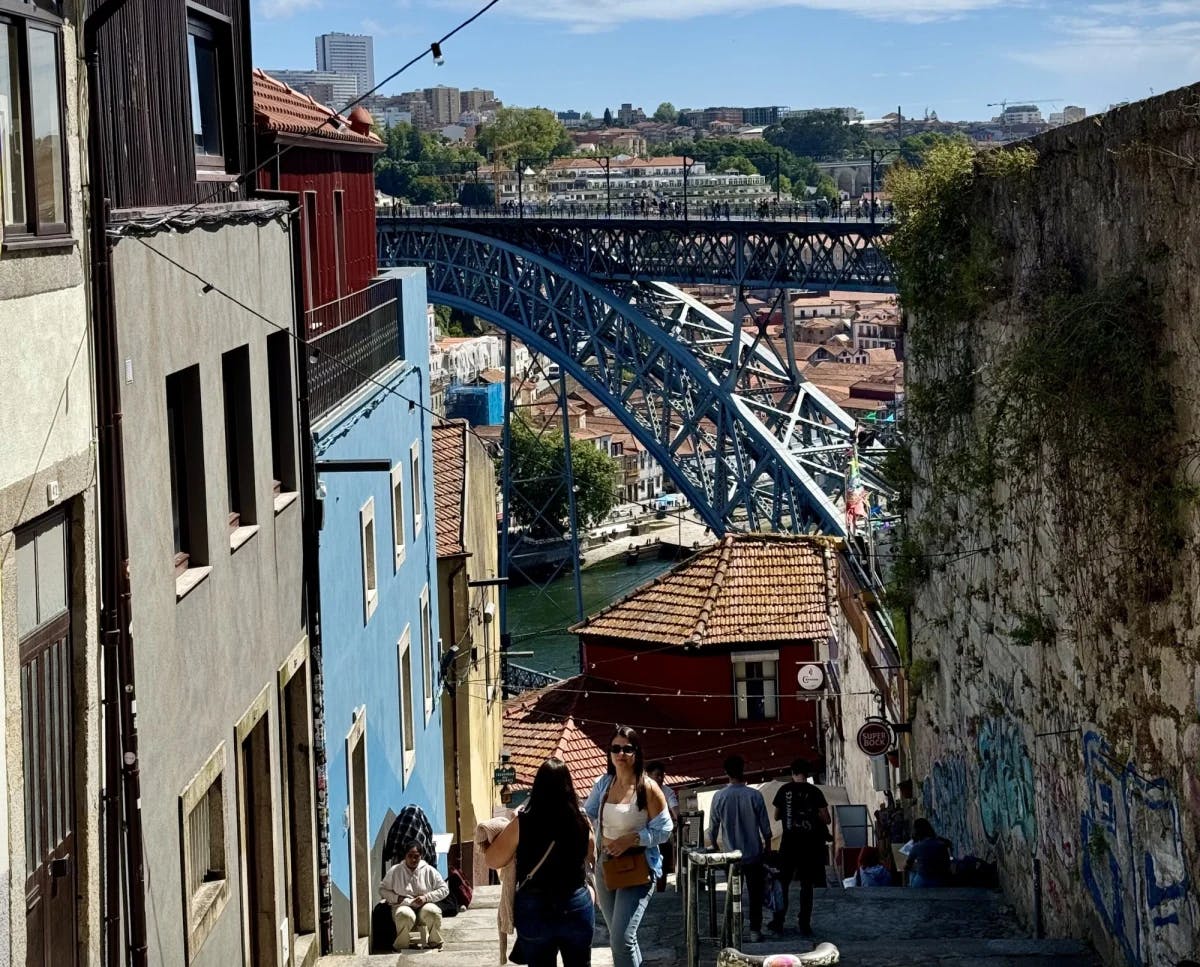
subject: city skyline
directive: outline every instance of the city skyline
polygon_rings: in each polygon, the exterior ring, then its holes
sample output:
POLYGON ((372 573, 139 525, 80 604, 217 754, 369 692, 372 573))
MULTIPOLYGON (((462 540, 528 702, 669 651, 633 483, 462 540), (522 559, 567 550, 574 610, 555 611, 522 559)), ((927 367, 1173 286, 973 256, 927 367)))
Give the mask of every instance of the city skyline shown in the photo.
MULTIPOLYGON (((946 120, 984 119, 998 113, 995 102, 1037 101, 1046 115, 1074 103, 1094 114, 1119 101, 1142 99, 1200 78, 1200 0, 1143 0, 1129 3, 998 0, 861 0, 853 13, 836 10, 836 0, 697 0, 684 5, 648 0, 611 0, 603 5, 576 0, 504 0, 444 46, 445 66, 425 58, 382 89, 384 94, 439 85, 492 88, 506 104, 600 112, 628 101, 651 113, 662 100, 679 107, 785 105, 793 106, 854 105, 873 118, 901 107, 911 117, 933 110, 946 120), (759 63, 783 66, 760 71, 759 63)), ((483 5, 481 0, 395 0, 385 4, 348 0, 254 0, 254 63, 265 68, 311 68, 313 38, 324 32, 370 33, 375 39, 376 76, 381 79, 483 5)))

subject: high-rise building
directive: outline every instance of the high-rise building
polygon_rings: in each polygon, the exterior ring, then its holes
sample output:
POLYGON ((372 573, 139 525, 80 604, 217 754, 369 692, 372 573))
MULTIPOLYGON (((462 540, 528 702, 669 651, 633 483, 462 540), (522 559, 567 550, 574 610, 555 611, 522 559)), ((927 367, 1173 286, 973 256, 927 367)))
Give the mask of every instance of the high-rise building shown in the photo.
POLYGON ((265 71, 268 75, 296 90, 311 97, 318 102, 339 111, 357 98, 360 91, 358 78, 354 74, 329 71, 318 71, 281 69, 265 71))
POLYGON ((366 35, 358 35, 336 32, 319 35, 315 41, 317 70, 353 74, 358 78, 358 93, 362 94, 374 88, 373 37, 366 35))
POLYGON ((751 107, 743 109, 743 123, 757 126, 778 124, 788 108, 780 106, 766 106, 762 107, 751 107))
POLYGON ((460 92, 459 88, 440 85, 436 87, 423 89, 422 93, 431 108, 434 120, 438 126, 446 125, 455 122, 463 111, 460 92))
POLYGON ((496 100, 494 91, 477 88, 461 92, 461 112, 476 112, 480 110, 486 105, 492 103, 496 100))

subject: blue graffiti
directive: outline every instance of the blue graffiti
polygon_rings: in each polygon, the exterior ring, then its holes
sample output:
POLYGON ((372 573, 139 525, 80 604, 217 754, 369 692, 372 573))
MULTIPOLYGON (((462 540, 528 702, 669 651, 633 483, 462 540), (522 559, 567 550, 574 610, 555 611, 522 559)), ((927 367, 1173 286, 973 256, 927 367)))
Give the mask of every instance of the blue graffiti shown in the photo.
POLYGON ((979 802, 981 822, 985 836, 993 843, 1003 835, 1019 829, 1031 849, 1036 842, 1036 815, 1034 805, 1035 786, 1032 765, 1020 727, 1010 718, 994 717, 985 719, 980 726, 977 744, 980 764, 979 779, 979 802))
POLYGON ((1083 745, 1087 796, 1081 823, 1083 851, 1083 879, 1103 921, 1131 964, 1173 963, 1189 954, 1196 918, 1183 850, 1178 809, 1170 785, 1163 779, 1147 779, 1139 774, 1132 763, 1117 763, 1104 739, 1093 731, 1085 731, 1083 745))
POLYGON ((932 762, 930 773, 922 789, 925 814, 940 835, 950 840, 956 855, 961 856, 973 851, 973 840, 968 827, 966 809, 971 800, 968 792, 966 767, 962 757, 954 756, 932 762))

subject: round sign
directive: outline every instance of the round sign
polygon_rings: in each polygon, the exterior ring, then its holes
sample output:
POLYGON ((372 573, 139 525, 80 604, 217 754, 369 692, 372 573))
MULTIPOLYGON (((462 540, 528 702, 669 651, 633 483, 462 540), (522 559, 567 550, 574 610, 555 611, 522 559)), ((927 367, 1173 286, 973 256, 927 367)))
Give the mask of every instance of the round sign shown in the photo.
POLYGON ((893 745, 894 735, 892 728, 886 721, 872 720, 864 723, 857 732, 857 745, 862 752, 869 756, 878 756, 887 753, 893 745))
POLYGON ((800 688, 809 691, 819 690, 824 682, 824 674, 819 664, 803 664, 797 671, 797 681, 800 688))

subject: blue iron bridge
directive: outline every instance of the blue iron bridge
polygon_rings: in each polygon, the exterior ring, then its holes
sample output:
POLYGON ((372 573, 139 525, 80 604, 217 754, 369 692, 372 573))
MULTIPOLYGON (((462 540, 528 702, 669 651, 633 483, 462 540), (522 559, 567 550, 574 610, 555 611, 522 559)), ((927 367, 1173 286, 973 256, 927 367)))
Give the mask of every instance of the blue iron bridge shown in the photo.
POLYGON ((887 497, 892 491, 877 469, 885 444, 878 427, 860 425, 803 376, 793 325, 770 326, 770 315, 757 321, 744 301, 750 291, 773 290, 786 320, 789 290, 894 291, 891 268, 882 247, 891 226, 849 222, 495 217, 380 217, 378 231, 380 266, 426 266, 430 300, 484 318, 551 360, 619 417, 715 533, 768 530, 848 535, 845 497, 851 466, 865 487, 887 497), (679 288, 694 285, 731 286, 738 302, 730 320, 679 288))

